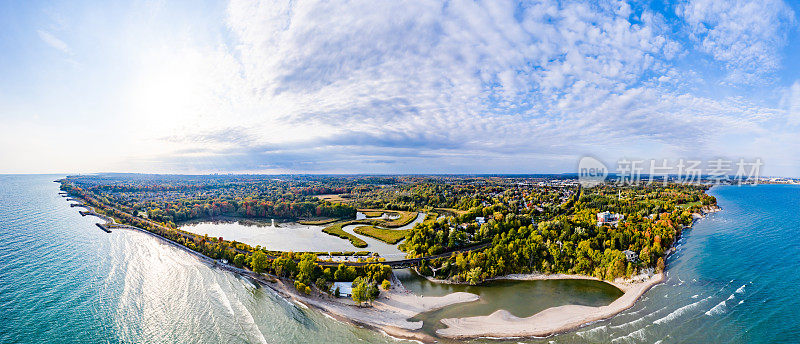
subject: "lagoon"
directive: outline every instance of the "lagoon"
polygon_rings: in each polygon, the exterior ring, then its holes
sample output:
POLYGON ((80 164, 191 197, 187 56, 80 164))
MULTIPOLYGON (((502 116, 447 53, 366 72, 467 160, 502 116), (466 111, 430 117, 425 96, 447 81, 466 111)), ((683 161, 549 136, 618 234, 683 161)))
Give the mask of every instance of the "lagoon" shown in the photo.
POLYGON ((441 296, 455 292, 467 292, 479 295, 478 301, 452 305, 441 309, 416 315, 412 320, 420 320, 424 322, 422 331, 435 336, 435 330, 445 327, 440 323, 440 319, 489 315, 495 311, 503 309, 518 317, 528 317, 548 308, 570 304, 590 306, 603 306, 611 303, 624 294, 621 290, 607 283, 594 280, 569 279, 561 280, 500 280, 488 281, 476 286, 460 284, 445 284, 432 282, 408 269, 395 270, 396 275, 406 289, 413 293, 424 296, 441 296))

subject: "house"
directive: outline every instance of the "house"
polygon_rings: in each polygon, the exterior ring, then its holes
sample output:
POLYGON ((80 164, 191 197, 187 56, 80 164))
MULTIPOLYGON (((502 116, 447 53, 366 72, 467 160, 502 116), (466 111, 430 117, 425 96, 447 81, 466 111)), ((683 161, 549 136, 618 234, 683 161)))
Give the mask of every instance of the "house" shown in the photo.
POLYGON ((637 256, 636 252, 630 250, 626 250, 622 252, 625 254, 627 262, 635 262, 638 258, 638 254, 637 256))
POLYGON ((351 297, 352 293, 352 282, 334 282, 331 287, 331 294, 335 294, 335 290, 339 287, 339 293, 340 297, 351 297))
POLYGON ((620 220, 624 219, 624 215, 617 213, 613 214, 607 211, 597 214, 597 226, 601 226, 605 224, 608 224, 616 226, 620 220))
POLYGON ((486 222, 485 219, 485 217, 476 217, 475 220, 479 225, 481 225, 486 222))

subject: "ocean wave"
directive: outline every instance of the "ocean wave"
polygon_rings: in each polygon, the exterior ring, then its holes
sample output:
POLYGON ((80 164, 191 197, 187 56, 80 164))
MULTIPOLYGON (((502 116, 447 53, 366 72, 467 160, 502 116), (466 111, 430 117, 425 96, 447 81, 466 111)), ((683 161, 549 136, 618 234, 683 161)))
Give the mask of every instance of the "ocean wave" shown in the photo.
POLYGON ((648 328, 646 327, 640 329, 630 333, 627 335, 620 337, 612 339, 611 342, 614 343, 625 341, 626 342, 631 342, 631 339, 633 339, 641 341, 645 341, 645 330, 648 328))
POLYGON ((637 325, 646 320, 655 316, 668 307, 665 306, 651 313, 647 314, 632 321, 624 323, 619 325, 609 326, 610 329, 614 329, 614 330, 632 326, 637 325))
POLYGON ((710 295, 709 297, 679 308, 662 318, 655 320, 654 323, 659 325, 670 321, 680 316, 686 312, 694 309, 698 307, 702 303, 706 301, 711 298, 710 295))
POLYGON ((596 335, 607 332, 607 327, 604 325, 598 327, 583 331, 579 332, 576 332, 576 335, 580 336, 580 337, 589 339, 591 338, 595 338, 596 335))
POLYGON ((253 337, 260 343, 267 344, 267 341, 264 335, 258 327, 252 314, 236 295, 232 294, 233 305, 237 308, 237 312, 244 321, 244 323, 251 330, 247 332, 253 337))
MULTIPOLYGON (((639 313, 647 309, 647 307, 645 304, 641 309, 627 313, 627 315, 634 315, 639 313)), ((644 299, 643 300, 644 302, 644 299)))
POLYGON ((740 293, 738 294, 744 293, 746 285, 747 284, 743 285, 736 290, 735 293, 740 293))
POLYGON ((708 316, 711 316, 721 314, 725 312, 726 308, 726 301, 722 301, 716 305, 706 312, 704 313, 708 316))

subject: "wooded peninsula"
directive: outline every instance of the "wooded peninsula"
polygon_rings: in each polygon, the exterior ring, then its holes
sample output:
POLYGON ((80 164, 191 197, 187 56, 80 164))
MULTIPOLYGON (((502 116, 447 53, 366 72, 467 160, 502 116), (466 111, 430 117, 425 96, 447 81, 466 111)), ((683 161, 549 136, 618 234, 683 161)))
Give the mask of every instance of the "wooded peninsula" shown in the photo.
POLYGON ((219 175, 182 176, 174 175, 101 174, 72 176, 59 180, 62 190, 97 213, 111 218, 118 223, 143 229, 212 258, 258 274, 292 280, 297 292, 305 294, 339 294, 334 282, 352 282, 352 299, 359 305, 374 300, 392 285, 392 266, 410 266, 423 276, 451 283, 480 284, 486 280, 514 274, 556 274, 583 275, 610 281, 646 273, 651 275, 665 270, 665 256, 698 214, 716 207, 716 199, 706 194, 708 186, 696 184, 657 183, 637 185, 602 184, 591 188, 582 188, 573 177, 554 175, 508 176, 437 175, 433 176, 219 175), (293 250, 275 251, 241 242, 192 233, 180 229, 181 224, 190 221, 219 219, 292 221, 297 223, 321 226, 323 232, 347 240, 362 252, 297 252, 293 250), (401 264, 372 253, 364 240, 342 228, 348 225, 359 225, 353 232, 396 246, 407 255, 401 264), (325 259, 337 256, 356 256, 351 260, 325 259), (410 226, 419 214, 424 214, 424 220, 410 226))

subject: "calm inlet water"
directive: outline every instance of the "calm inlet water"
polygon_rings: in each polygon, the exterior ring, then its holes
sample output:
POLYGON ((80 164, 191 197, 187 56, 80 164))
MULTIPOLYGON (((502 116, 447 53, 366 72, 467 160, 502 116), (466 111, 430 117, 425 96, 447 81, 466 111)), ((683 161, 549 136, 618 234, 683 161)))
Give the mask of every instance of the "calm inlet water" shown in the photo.
POLYGON ((432 282, 408 270, 396 270, 396 274, 406 288, 413 293, 425 296, 440 296, 455 292, 468 292, 481 296, 478 301, 453 305, 416 316, 413 320, 424 320, 423 331, 434 336, 436 329, 443 328, 440 319, 488 315, 499 309, 504 309, 519 317, 526 317, 548 308, 568 304, 591 306, 601 306, 610 304, 623 294, 619 289, 605 282, 589 280, 559 280, 521 281, 501 280, 488 282, 478 286, 444 284, 432 282))
MULTIPOLYGON (((394 338, 339 322, 286 301, 231 274, 209 267, 186 253, 170 247, 145 234, 121 230, 106 234, 94 226, 96 218, 82 217, 58 193, 57 176, 0 176, 0 343, 75 342, 197 343, 204 342, 249 343, 398 343, 394 338)), ((712 190, 725 210, 700 221, 682 238, 678 252, 670 258, 667 282, 652 289, 633 308, 608 321, 599 322, 573 332, 544 339, 525 339, 512 342, 601 343, 719 343, 794 343, 800 339, 799 291, 800 251, 800 188, 791 186, 762 186, 754 187, 723 187, 712 190)))

